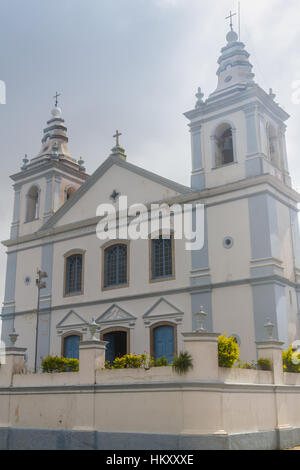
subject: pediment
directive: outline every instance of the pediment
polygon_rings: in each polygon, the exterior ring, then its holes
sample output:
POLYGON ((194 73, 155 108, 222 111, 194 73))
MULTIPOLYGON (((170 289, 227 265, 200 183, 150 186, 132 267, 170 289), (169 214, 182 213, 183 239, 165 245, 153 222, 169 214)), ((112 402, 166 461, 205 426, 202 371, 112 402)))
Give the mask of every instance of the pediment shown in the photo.
POLYGON ((128 322, 137 320, 135 319, 137 318, 116 304, 114 304, 105 311, 102 315, 97 318, 96 322, 101 324, 106 323, 120 322, 124 321, 128 322))
POLYGON ((164 298, 160 298, 160 299, 156 301, 152 307, 148 310, 147 310, 143 316, 143 318, 149 320, 153 319, 170 317, 179 316, 179 317, 183 315, 184 313, 174 305, 170 302, 164 298))
POLYGON ((55 326, 58 328, 66 328, 84 326, 88 325, 88 322, 82 318, 79 314, 72 310, 55 326))
POLYGON ((95 218, 98 206, 102 203, 112 203, 111 195, 115 189, 120 195, 127 196, 129 206, 135 203, 148 203, 151 201, 170 199, 179 195, 192 193, 191 189, 138 167, 123 160, 118 157, 110 156, 87 180, 74 194, 68 201, 64 203, 48 221, 41 227, 40 232, 54 227, 58 227, 80 222, 84 220, 95 218))

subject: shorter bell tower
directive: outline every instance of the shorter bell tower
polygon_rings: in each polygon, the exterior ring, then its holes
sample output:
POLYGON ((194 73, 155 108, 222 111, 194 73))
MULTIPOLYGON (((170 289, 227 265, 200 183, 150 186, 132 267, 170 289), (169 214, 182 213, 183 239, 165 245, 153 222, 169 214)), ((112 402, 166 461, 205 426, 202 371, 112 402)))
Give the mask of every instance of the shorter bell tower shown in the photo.
POLYGON ((11 176, 14 183, 15 196, 13 218, 11 230, 11 240, 37 232, 43 225, 68 198, 89 178, 85 171, 84 162, 81 158, 77 160, 72 157, 68 149, 67 127, 63 118, 61 109, 57 106, 57 94, 55 106, 51 113, 51 117, 48 121, 43 133, 42 144, 39 154, 30 160, 25 155, 21 171, 11 176))

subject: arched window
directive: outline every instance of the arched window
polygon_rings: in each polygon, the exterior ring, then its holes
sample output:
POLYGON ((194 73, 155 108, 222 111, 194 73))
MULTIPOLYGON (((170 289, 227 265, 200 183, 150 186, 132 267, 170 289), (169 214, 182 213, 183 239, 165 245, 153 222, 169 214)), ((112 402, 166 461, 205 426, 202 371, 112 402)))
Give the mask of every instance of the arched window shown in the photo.
POLYGON ((128 277, 127 254, 127 244, 120 243, 107 247, 104 251, 104 288, 116 287, 117 286, 126 286, 128 283, 128 277))
POLYGON ((70 199, 74 193, 76 191, 74 187, 70 186, 71 187, 67 187, 65 191, 65 199, 66 201, 70 199))
POLYGON ((173 245, 173 235, 169 238, 164 238, 160 234, 159 238, 151 240, 151 247, 152 245, 151 254, 151 262, 152 280, 172 278, 174 274, 173 245))
POLYGON ((83 253, 73 253, 66 257, 65 262, 65 295, 70 295, 81 294, 83 291, 83 253))
POLYGON ((79 334, 70 334, 66 336, 65 336, 63 340, 63 356, 67 358, 74 358, 79 359, 79 343, 81 340, 81 335, 79 334))
POLYGON ((278 134, 275 127, 272 124, 268 123, 267 128, 268 153, 268 156, 273 164, 279 168, 280 168, 281 164, 280 165, 281 159, 281 148, 279 143, 278 134))
POLYGON ((232 127, 226 123, 222 123, 217 129, 213 137, 214 145, 214 150, 215 166, 218 167, 234 162, 233 136, 232 127))
POLYGON ((39 188, 36 186, 32 186, 29 191, 27 195, 27 201, 26 220, 27 222, 35 220, 39 218, 39 188))

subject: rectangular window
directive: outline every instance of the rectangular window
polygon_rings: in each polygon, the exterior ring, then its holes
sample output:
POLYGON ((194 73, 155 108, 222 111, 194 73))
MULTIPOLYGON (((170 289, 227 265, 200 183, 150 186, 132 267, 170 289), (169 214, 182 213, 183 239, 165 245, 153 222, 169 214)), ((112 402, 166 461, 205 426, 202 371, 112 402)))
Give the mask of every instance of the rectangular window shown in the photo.
POLYGON ((109 247, 105 249, 104 254, 104 288, 119 286, 127 284, 127 245, 123 244, 117 244, 109 247))
POLYGON ((152 240, 152 279, 167 278, 172 277, 173 273, 173 266, 172 239, 163 239, 161 235, 158 239, 152 240))
POLYGON ((73 294, 82 292, 82 254, 76 254, 69 256, 66 260, 66 294, 73 294))

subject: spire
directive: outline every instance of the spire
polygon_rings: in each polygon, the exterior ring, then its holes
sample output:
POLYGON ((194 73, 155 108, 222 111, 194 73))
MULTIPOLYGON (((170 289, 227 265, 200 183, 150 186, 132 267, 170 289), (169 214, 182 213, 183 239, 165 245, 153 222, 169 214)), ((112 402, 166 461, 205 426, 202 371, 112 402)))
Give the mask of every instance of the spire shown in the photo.
POLYGON ((43 132, 42 145, 41 149, 38 155, 32 160, 36 161, 46 158, 51 159, 67 160, 73 162, 77 161, 72 158, 68 149, 67 142, 68 144, 67 130, 64 119, 62 117, 62 110, 57 105, 57 99, 59 95, 56 92, 55 99, 56 99, 55 106, 51 112, 51 118, 47 121, 47 125, 43 132))
POLYGON ((217 71, 218 83, 217 89, 211 94, 209 99, 214 98, 221 94, 239 91, 254 85, 254 74, 251 72, 253 67, 249 60, 250 54, 245 49, 244 43, 240 42, 237 33, 233 30, 232 17, 235 16, 231 14, 228 18, 231 18, 230 27, 230 31, 226 34, 227 45, 221 49, 221 55, 218 60, 219 67, 217 71))
POLYGON ((115 135, 112 137, 116 139, 116 145, 112 148, 111 153, 112 151, 111 155, 117 156, 122 159, 125 160, 126 160, 127 156, 126 157, 125 151, 119 144, 119 138, 122 134, 117 130, 115 135))

